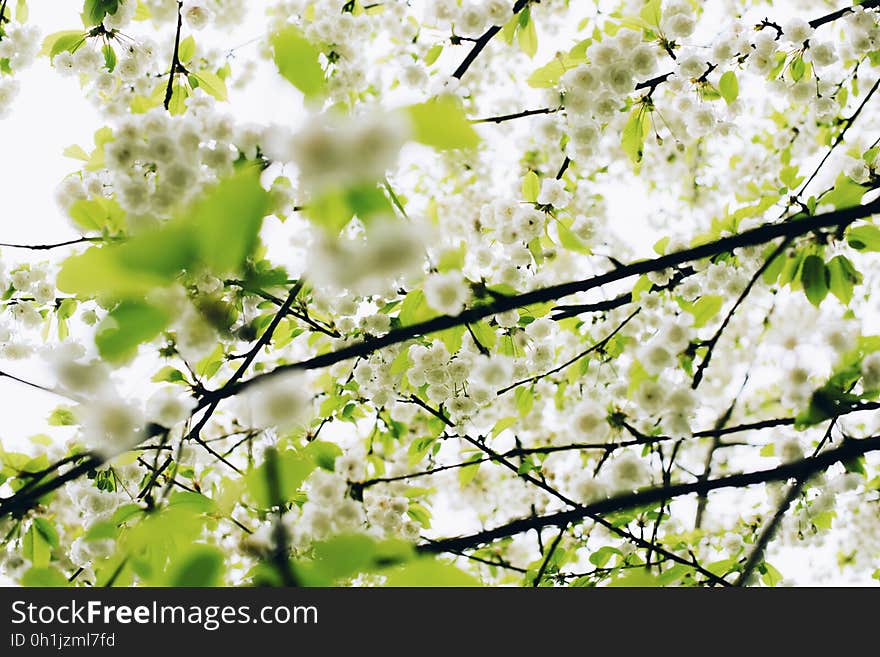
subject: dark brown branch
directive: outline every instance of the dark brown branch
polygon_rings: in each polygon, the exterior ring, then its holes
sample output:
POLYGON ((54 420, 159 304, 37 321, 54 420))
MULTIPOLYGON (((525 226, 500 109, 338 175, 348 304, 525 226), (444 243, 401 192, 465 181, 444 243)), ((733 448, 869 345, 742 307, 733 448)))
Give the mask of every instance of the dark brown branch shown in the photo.
MULTIPOLYGON (((461 79, 482 51, 497 33, 501 31, 502 26, 490 26, 474 43, 474 45, 452 75, 453 78, 461 79)), ((513 15, 517 14, 528 5, 531 0, 517 0, 513 7, 512 11, 513 15)))
POLYGON ((694 375, 691 388, 696 389, 699 385, 710 362, 715 348, 724 331, 738 308, 744 301, 757 281, 775 260, 788 246, 793 238, 787 236, 775 250, 765 260, 761 266, 753 275, 746 286, 737 299, 712 337, 707 344, 708 348, 694 375))
POLYGON ((735 582, 736 586, 742 586, 749 583, 750 576, 762 558, 765 550, 791 504, 802 490, 805 482, 804 478, 798 478, 789 488, 784 499, 779 505, 774 515, 764 528, 755 543, 744 566, 735 582))
POLYGON ((551 559, 563 537, 568 525, 563 525, 554 540, 548 548, 545 556, 533 581, 533 587, 538 587, 542 580, 551 559))
POLYGON ((515 113, 489 117, 471 119, 471 122, 476 124, 481 123, 493 123, 498 124, 509 121, 536 115, 543 115, 557 113, 561 108, 554 108, 546 107, 537 109, 520 111, 515 113))
POLYGON ((676 484, 671 486, 648 489, 611 498, 573 509, 543 516, 522 518, 497 527, 467 536, 439 540, 418 546, 419 551, 437 553, 447 549, 464 550, 521 533, 550 526, 558 527, 600 514, 612 513, 687 495, 727 488, 744 488, 756 484, 802 478, 806 479, 836 463, 850 460, 861 455, 880 450, 880 435, 868 438, 845 441, 840 447, 825 452, 815 457, 810 457, 782 465, 771 469, 731 475, 702 482, 676 484))
POLYGON ((101 242, 104 238, 96 237, 82 237, 80 238, 54 243, 42 244, 26 244, 0 243, 0 247, 16 249, 41 251, 44 250, 50 250, 67 246, 85 243, 101 242))
MULTIPOLYGON (((824 156, 812 173, 793 198, 798 200, 818 174, 835 149, 843 140, 847 132, 854 123, 868 102, 880 86, 880 79, 878 79, 871 88, 852 115, 847 119, 845 119, 845 125, 826 152, 824 156)), ((794 204, 790 202, 789 207, 794 204)))
POLYGON ((880 7, 880 0, 865 0, 857 5, 843 8, 836 10, 816 19, 810 21, 809 25, 815 29, 821 26, 834 21, 854 11, 856 6, 860 6, 867 9, 880 7))
POLYGON ((169 109, 171 100, 173 95, 173 86, 176 75, 181 67, 181 63, 179 57, 179 48, 181 39, 182 21, 182 12, 183 2, 178 0, 177 7, 177 25, 172 59, 170 67, 169 76, 163 103, 165 110, 169 109))
POLYGON ((824 228, 847 226, 858 219, 865 218, 880 211, 880 201, 875 200, 870 203, 813 216, 788 220, 780 223, 767 223, 753 229, 649 260, 637 261, 591 278, 554 285, 515 295, 497 297, 490 303, 469 308, 455 316, 445 315, 395 329, 382 336, 363 341, 292 364, 280 366, 270 371, 205 394, 199 407, 207 406, 215 400, 232 396, 261 380, 279 375, 285 372, 318 369, 357 357, 364 357, 385 347, 417 337, 474 322, 499 313, 557 299, 642 274, 665 269, 732 251, 738 248, 760 245, 780 237, 796 237, 824 228))
POLYGON ((626 326, 641 310, 637 309, 604 338, 560 365, 544 373, 527 378, 516 382, 498 391, 496 395, 500 396, 509 391, 522 385, 532 383, 557 373, 565 369, 571 365, 579 361, 594 351, 602 352, 610 340, 626 326))

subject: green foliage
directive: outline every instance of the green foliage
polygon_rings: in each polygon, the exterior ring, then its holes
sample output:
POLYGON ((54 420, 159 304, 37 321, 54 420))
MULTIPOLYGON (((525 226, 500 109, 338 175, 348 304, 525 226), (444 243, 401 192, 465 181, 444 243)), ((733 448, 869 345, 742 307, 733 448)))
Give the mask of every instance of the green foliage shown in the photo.
POLYGON ((176 587, 209 587, 221 585, 224 569, 224 554, 216 547, 204 545, 196 545, 177 562, 174 567, 168 574, 168 585, 176 587))
POLYGON ((445 95, 420 104, 410 106, 405 110, 411 122, 413 137, 416 141, 440 150, 474 148, 479 142, 479 137, 467 119, 459 102, 450 96, 445 95))
POLYGON ((612 580, 608 585, 610 587, 652 587, 663 586, 658 576, 643 568, 635 568, 624 571, 621 575, 612 580))
POLYGON ((718 91, 727 104, 731 104, 737 99, 739 92, 739 86, 736 74, 732 71, 726 71, 720 78, 718 86, 718 91))
POLYGON ((537 199, 540 192, 541 183, 537 174, 533 171, 529 170, 523 179, 522 188, 522 195, 524 200, 531 203, 537 202, 537 199))
POLYGON ((189 210, 187 222, 194 229, 196 246, 201 262, 218 274, 241 271, 246 258, 256 249, 259 231, 264 217, 268 212, 269 194, 260 185, 258 168, 247 167, 228 178, 206 194, 189 210))
POLYGON ((207 70, 203 70, 196 73, 191 74, 189 78, 190 83, 193 88, 200 88, 219 101, 224 101, 228 100, 228 93, 225 81, 215 73, 207 70))
POLYGON ((22 539, 21 548, 21 553, 23 557, 31 562, 35 568, 44 568, 48 566, 51 558, 52 549, 58 547, 59 539, 57 531, 45 518, 35 518, 22 539))
POLYGON ((341 534, 334 537, 317 543, 313 549, 313 558, 309 561, 302 561, 296 564, 297 573, 306 585, 329 585, 352 577, 360 573, 378 572, 394 564, 405 562, 413 557, 412 547, 407 543, 399 540, 378 540, 362 534, 341 534))
POLYGON ((51 59, 60 53, 65 51, 74 52, 85 43, 86 36, 85 33, 79 30, 66 30, 53 33, 45 37, 42 43, 40 54, 48 56, 51 59))
POLYGON ((855 268, 851 261, 846 256, 838 255, 826 263, 829 291, 837 297, 841 303, 847 304, 851 301, 853 294, 854 286, 860 284, 862 280, 862 276, 855 268))
POLYGON ((644 142, 649 128, 649 113, 646 106, 639 104, 631 112, 623 130, 621 140, 621 144, 624 151, 633 163, 637 165, 641 162, 643 155, 644 142))
POLYGON ((68 426, 76 424, 76 419, 73 411, 70 407, 60 406, 53 410, 47 420, 47 423, 51 426, 68 426))
POLYGON ((685 309, 693 315, 694 320, 693 324, 694 328, 699 328, 706 325, 720 310, 724 302, 724 297, 720 295, 704 295, 692 304, 686 304, 685 309))
POLYGON ((443 50, 443 44, 436 44, 428 50, 425 56, 425 63, 429 66, 436 62, 443 50))
POLYGON ((121 0, 85 0, 83 11, 83 21, 85 26, 89 27, 98 25, 102 22, 106 15, 114 15, 118 10, 121 0))
POLYGON ((176 218, 158 227, 139 234, 122 243, 94 247, 65 261, 58 276, 58 286, 61 291, 88 297, 103 294, 124 298, 138 298, 156 288, 169 285, 185 270, 206 266, 219 275, 239 271, 256 246, 259 229, 268 207, 268 193, 259 185, 259 171, 248 166, 222 181, 189 207, 181 210, 176 218))
POLYGON ((323 95, 326 84, 323 69, 320 62, 321 50, 307 39, 298 28, 293 25, 289 25, 271 35, 270 41, 273 51, 274 60, 280 74, 304 94, 308 98, 317 97, 323 95))
POLYGON ((69 214, 72 220, 85 231, 91 231, 104 232, 112 234, 117 233, 125 227, 125 213, 116 200, 100 197, 89 199, 84 199, 73 202, 69 210, 69 214))
POLYGON ((336 234, 356 216, 367 224, 375 217, 393 215, 393 209, 389 200, 381 188, 374 183, 368 182, 344 188, 332 188, 324 191, 310 202, 305 211, 309 219, 332 234, 336 234))
POLYGON ((535 24, 531 17, 530 8, 526 7, 519 15, 518 26, 516 32, 517 41, 521 51, 531 58, 536 54, 538 47, 538 38, 535 24))
POLYGON ((880 251, 880 228, 872 224, 862 224, 862 225, 851 227, 847 230, 846 238, 849 245, 853 248, 860 251, 880 251))
POLYGON ((808 255, 803 262, 801 270, 801 281, 806 296, 813 305, 818 306, 827 295, 829 288, 829 273, 822 258, 816 255, 808 255))
POLYGON ((527 79, 527 84, 534 88, 549 88, 554 86, 558 83, 560 78, 567 70, 575 67, 585 62, 585 58, 582 52, 576 54, 577 46, 567 53, 562 53, 558 54, 545 65, 535 70, 527 79))
POLYGON ((67 579, 60 571, 53 567, 33 567, 24 573, 21 582, 22 587, 65 587, 69 586, 67 579))
POLYGON ((308 476, 318 465, 314 460, 294 450, 285 450, 277 453, 276 461, 277 471, 277 483, 270 482, 270 477, 273 473, 272 465, 265 461, 246 475, 247 490, 260 508, 268 508, 280 503, 287 503, 294 499, 302 484, 308 476), (280 499, 273 499, 272 488, 276 485, 280 499))
POLYGON ((472 576, 465 573, 454 566, 432 558, 421 557, 400 566, 387 571, 386 586, 393 587, 472 587, 481 586, 480 582, 472 576))
POLYGON ((835 185, 829 192, 821 197, 822 203, 828 203, 839 209, 852 207, 860 204, 863 195, 868 191, 868 187, 856 183, 844 174, 841 173, 836 180, 835 185))

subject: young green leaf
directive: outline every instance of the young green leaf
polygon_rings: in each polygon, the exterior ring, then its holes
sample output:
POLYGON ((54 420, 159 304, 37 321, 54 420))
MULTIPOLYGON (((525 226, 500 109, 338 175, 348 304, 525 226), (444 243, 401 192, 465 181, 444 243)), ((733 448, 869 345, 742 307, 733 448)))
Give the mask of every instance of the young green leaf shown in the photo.
POLYGON ((849 303, 852 298, 854 286, 860 283, 862 279, 861 275, 855 268, 850 260, 842 255, 837 255, 826 264, 829 275, 829 291, 845 305, 849 303))
POLYGON ((872 224, 863 224, 859 226, 852 227, 848 230, 846 235, 848 244, 853 248, 860 251, 880 251, 880 228, 872 224))
POLYGON ((727 104, 731 104, 737 99, 739 91, 738 81, 736 75, 733 71, 727 71, 720 77, 718 88, 719 92, 727 104))
POLYGON ((623 130, 621 142, 624 151, 629 157, 634 164, 639 164, 643 156, 643 150, 647 127, 647 111, 644 106, 638 105, 632 111, 623 130))
POLYGON ((275 63, 281 75, 290 82, 308 98, 317 97, 323 95, 326 83, 323 69, 320 62, 321 49, 309 41, 297 27, 289 25, 274 33, 270 39, 275 63))
POLYGON ((535 203, 540 192, 540 180, 537 174, 530 169, 523 179, 522 190, 523 199, 528 202, 535 203))
POLYGON ((801 281, 806 296, 813 305, 818 306, 825 297, 829 291, 828 280, 828 271, 822 258, 816 255, 809 255, 804 259, 801 271, 801 281))
POLYGON ((416 141, 440 150, 474 148, 479 142, 479 137, 467 119, 460 103, 449 95, 445 95, 420 104, 409 106, 406 110, 412 125, 413 137, 416 141))
POLYGON ((170 319, 169 313, 162 308, 140 301, 124 301, 111 311, 98 327, 95 337, 95 342, 101 356, 110 361, 120 361, 128 359, 135 354, 139 345, 156 337, 167 325, 170 319))

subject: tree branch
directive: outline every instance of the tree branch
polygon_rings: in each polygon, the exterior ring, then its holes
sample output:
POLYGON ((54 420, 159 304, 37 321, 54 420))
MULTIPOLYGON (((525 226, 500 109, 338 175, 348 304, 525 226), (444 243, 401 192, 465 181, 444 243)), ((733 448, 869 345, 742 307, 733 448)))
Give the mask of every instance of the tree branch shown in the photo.
POLYGON ((295 363, 280 366, 270 371, 207 394, 200 402, 200 408, 220 399, 234 395, 259 381, 291 371, 319 369, 353 358, 364 357, 385 347, 417 337, 459 326, 514 309, 554 300, 580 292, 588 291, 616 281, 702 259, 744 247, 759 245, 780 237, 796 237, 824 228, 846 226, 858 219, 865 218, 880 211, 880 199, 869 203, 814 216, 788 220, 780 223, 767 223, 747 231, 648 260, 637 261, 587 279, 558 284, 515 295, 496 297, 492 303, 469 308, 455 316, 445 315, 395 329, 382 336, 354 343, 345 347, 295 363))
POLYGON ((836 449, 827 451, 815 457, 810 457, 770 469, 732 475, 700 482, 676 484, 671 486, 648 489, 611 498, 573 509, 543 516, 522 518, 494 528, 466 536, 439 540, 418 546, 419 551, 437 553, 447 549, 464 550, 531 530, 551 526, 561 526, 600 514, 607 514, 682 496, 726 488, 741 488, 757 484, 796 478, 807 478, 839 462, 848 460, 880 449, 880 435, 868 438, 848 440, 836 449))
POLYGON ((169 110, 171 100, 173 93, 173 85, 175 77, 181 65, 179 58, 179 49, 181 37, 182 23, 182 13, 183 1, 177 1, 177 25, 172 59, 169 74, 169 78, 164 98, 163 104, 165 109, 169 110))

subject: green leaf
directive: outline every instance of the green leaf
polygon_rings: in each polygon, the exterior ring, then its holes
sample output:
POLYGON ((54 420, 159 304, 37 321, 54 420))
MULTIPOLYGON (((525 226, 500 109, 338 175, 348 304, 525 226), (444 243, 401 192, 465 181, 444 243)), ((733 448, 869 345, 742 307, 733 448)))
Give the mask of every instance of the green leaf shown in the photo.
POLYGON ((867 192, 869 188, 855 182, 841 172, 836 180, 834 188, 829 192, 821 197, 821 202, 831 204, 837 209, 841 209, 855 206, 860 204, 863 195, 867 192))
POLYGON ((27 21, 29 14, 28 8, 26 0, 17 0, 15 14, 16 21, 19 23, 24 23, 27 21))
POLYGON ((641 162, 643 155, 643 150, 647 127, 647 109, 642 105, 638 105, 631 113, 622 133, 621 144, 624 151, 633 163, 637 164, 641 162))
POLYGON ((67 258, 63 263, 57 279, 58 289, 64 292, 89 296, 104 294, 140 297, 154 288, 170 284, 180 272, 194 261, 194 247, 189 228, 177 222, 170 222, 160 227, 143 233, 124 243, 91 248, 80 254, 67 258))
POLYGON ((441 44, 436 44, 428 50, 425 56, 425 62, 427 66, 429 66, 436 62, 443 50, 444 46, 441 44))
POLYGON ((789 68, 792 79, 796 82, 803 78, 806 70, 806 66, 802 56, 798 55, 792 59, 789 68))
POLYGON ((122 302, 111 311, 98 326, 94 341, 101 356, 108 361, 121 361, 126 360, 135 354, 139 345, 155 338, 167 325, 172 317, 163 309, 145 302, 132 300, 122 302))
POLYGON ((635 568, 612 580, 608 585, 610 587, 637 587, 641 588, 648 587, 656 587, 662 585, 657 576, 643 568, 635 568))
POLYGON ((480 142, 479 137, 467 119, 460 103, 450 96, 444 95, 424 103, 409 106, 406 110, 412 125, 413 137, 416 141, 440 150, 473 148, 480 142))
POLYGON ((178 490, 168 496, 168 507, 184 507, 194 513, 212 513, 216 508, 216 503, 210 498, 200 493, 182 490, 178 490))
POLYGON ((264 217, 269 212, 269 193, 260 186, 260 174, 256 167, 245 167, 223 181, 200 198, 190 211, 191 221, 195 231, 196 243, 202 262, 219 274, 240 271, 247 257, 251 255, 256 247, 260 228, 264 217))
POLYGON ((96 26, 101 23, 106 15, 113 15, 118 11, 120 0, 85 0, 83 11, 83 18, 84 22, 87 27, 96 26))
POLYGON ((117 59, 115 51, 110 44, 105 44, 102 48, 102 52, 104 56, 105 62, 105 68, 110 72, 114 71, 117 63, 117 59))
POLYGON ((530 169, 523 179, 522 188, 522 195, 524 200, 531 203, 535 203, 540 192, 541 183, 537 174, 530 169))
POLYGON ((718 313, 722 306, 724 301, 724 297, 720 295, 705 295, 698 299, 689 310, 693 314, 694 318, 693 328, 698 328, 702 327, 718 313))
POLYGON ((77 145, 71 145, 63 150, 63 156, 75 159, 79 159, 87 162, 91 159, 90 155, 81 147, 77 145))
POLYGON ((488 349, 492 349, 497 342, 497 333, 486 321, 480 321, 470 325, 470 328, 479 343, 488 349))
POLYGON ((358 216, 366 224, 373 218, 384 215, 393 215, 393 209, 386 195, 375 183, 365 183, 346 188, 328 189, 311 201, 306 208, 305 213, 310 220, 332 234, 337 234, 354 216, 358 216))
POLYGON ((86 34, 79 30, 66 30, 53 33, 45 37, 42 43, 40 54, 45 55, 52 59, 58 54, 65 51, 74 52, 85 43, 86 34))
POLYGON ((192 75, 198 82, 198 88, 202 89, 211 96, 220 101, 224 101, 228 100, 228 94, 225 82, 216 74, 210 71, 204 70, 192 75))
POLYGON ((557 234, 559 238, 560 245, 569 250, 579 253, 590 254, 591 250, 574 234, 574 232, 561 221, 557 221, 556 226, 557 234))
POLYGON ((76 424, 76 418, 72 409, 65 406, 59 406, 54 409, 48 417, 47 422, 50 426, 71 426, 76 424))
POLYGON ((861 275, 855 268, 849 259, 842 255, 838 255, 831 259, 826 265, 829 277, 829 289, 844 305, 848 304, 852 298, 854 286, 860 283, 862 279, 861 275))
POLYGON ((650 26, 658 27, 662 16, 661 0, 648 0, 640 11, 639 16, 646 23, 650 26))
POLYGON ((783 580, 782 574, 774 567, 766 562, 764 562, 758 569, 762 574, 762 580, 764 584, 771 587, 775 586, 783 580))
POLYGON ((169 113, 173 116, 179 116, 185 113, 186 109, 186 101, 189 96, 189 90, 184 84, 177 84, 173 86, 171 97, 169 101, 168 108, 169 113))
POLYGON ((188 383, 188 380, 183 373, 179 370, 170 366, 163 366, 151 379, 151 381, 156 382, 183 383, 188 383))
POLYGON ((334 471, 335 467, 335 460, 342 455, 342 451, 337 444, 324 441, 316 440, 311 442, 304 448, 303 453, 311 459, 318 466, 325 470, 334 471))
POLYGON ((53 567, 32 567, 22 575, 21 585, 24 587, 68 587, 70 585, 66 577, 57 569, 53 567))
POLYGON ((46 518, 36 517, 33 521, 33 526, 51 548, 57 548, 59 544, 59 536, 57 531, 53 525, 46 518))
POLYGON ((43 568, 48 566, 51 558, 51 552, 52 546, 40 530, 38 525, 35 521, 22 538, 21 547, 21 553, 23 557, 31 562, 34 567, 43 568))
POLYGON ((205 545, 199 545, 194 548, 177 563, 176 567, 169 573, 168 582, 171 587, 209 587, 221 585, 224 568, 224 554, 216 547, 205 545))
POLYGON ((116 200, 99 197, 89 199, 76 200, 69 208, 69 215, 76 224, 87 231, 91 231, 116 233, 125 226, 125 212, 116 200))
POLYGON ((585 57, 578 55, 562 53, 557 55, 545 65, 535 70, 528 78, 526 82, 530 87, 537 88, 548 88, 556 85, 561 77, 566 71, 579 65, 585 62, 585 57))
POLYGON ((463 487, 468 485, 475 478, 479 471, 480 463, 482 457, 479 453, 474 455, 467 460, 473 462, 473 464, 464 466, 459 469, 458 476, 459 484, 463 487))
POLYGON ((418 322, 426 320, 432 316, 432 312, 428 306, 423 292, 420 290, 412 290, 405 298, 402 304, 398 317, 402 326, 408 326, 418 322))
POLYGON ((739 92, 739 87, 736 75, 733 71, 726 71, 720 78, 718 86, 718 90, 728 105, 732 103, 737 99, 739 92))
POLYGON ((853 248, 860 251, 880 251, 880 228, 872 224, 864 224, 849 228, 846 234, 847 242, 853 248))
MULTIPOLYGON (((291 501, 299 490, 305 480, 317 466, 313 460, 292 450, 278 452, 277 459, 279 494, 284 503, 291 501)), ((246 474, 247 488, 253 498, 261 508, 270 508, 275 501, 271 499, 267 476, 269 474, 266 461, 246 474)))
POLYGON ((818 306, 825 297, 829 291, 828 278, 828 272, 822 258, 816 255, 809 255, 804 259, 801 272, 801 281, 806 296, 813 305, 818 306))
POLYGON ((520 14, 519 26, 516 33, 517 41, 521 51, 531 58, 536 54, 538 47, 538 40, 536 28, 534 22, 531 17, 529 8, 527 6, 520 14))
POLYGON ((83 536, 83 540, 88 541, 111 539, 116 539, 119 533, 117 525, 111 522, 105 521, 102 521, 92 524, 83 536))
POLYGON ((321 50, 305 38, 302 33, 297 27, 289 25, 271 35, 270 39, 275 63, 281 75, 290 82, 308 98, 322 95, 325 88, 324 72, 320 63, 321 50))
POLYGON ((611 546, 602 546, 590 555, 589 560, 591 563, 600 568, 605 566, 606 563, 615 555, 620 555, 621 553, 618 548, 611 546))
POLYGON ((476 587, 482 585, 477 579, 452 565, 432 558, 421 557, 403 565, 386 571, 387 578, 384 586, 395 587, 476 587))
POLYGON ((194 39, 191 35, 181 39, 178 50, 178 58, 183 63, 189 62, 195 54, 196 44, 194 39))

